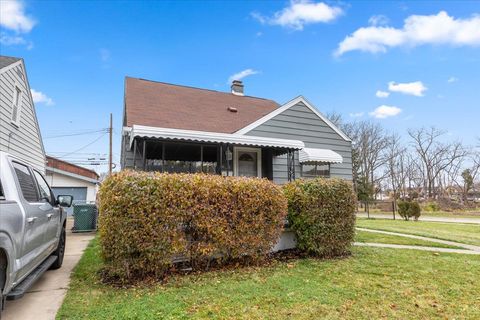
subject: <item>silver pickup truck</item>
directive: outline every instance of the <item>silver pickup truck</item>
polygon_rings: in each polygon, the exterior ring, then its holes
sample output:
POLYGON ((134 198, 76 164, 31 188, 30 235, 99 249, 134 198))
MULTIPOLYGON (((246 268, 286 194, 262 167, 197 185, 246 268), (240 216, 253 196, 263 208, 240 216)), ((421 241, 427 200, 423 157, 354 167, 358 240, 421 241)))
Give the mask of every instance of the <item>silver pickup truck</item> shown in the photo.
POLYGON ((26 291, 46 270, 60 268, 63 261, 65 246, 66 212, 63 207, 71 206, 73 196, 59 196, 56 200, 42 174, 23 162, 3 152, 0 152, 0 314, 4 307, 6 299, 13 300, 21 298, 26 291))

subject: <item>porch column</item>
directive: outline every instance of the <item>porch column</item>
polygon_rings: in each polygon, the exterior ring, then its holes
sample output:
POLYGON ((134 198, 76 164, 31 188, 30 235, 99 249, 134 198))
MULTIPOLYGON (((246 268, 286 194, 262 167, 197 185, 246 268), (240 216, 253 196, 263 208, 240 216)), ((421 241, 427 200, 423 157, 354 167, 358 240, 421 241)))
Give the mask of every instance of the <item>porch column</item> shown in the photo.
POLYGON ((134 152, 133 157, 133 169, 136 170, 136 162, 137 146, 137 139, 134 139, 134 150, 133 154, 134 152))
POLYGON ((295 151, 290 149, 289 149, 287 153, 287 165, 288 181, 291 182, 289 181, 295 180, 295 151))
POLYGON ((146 153, 146 146, 147 142, 146 138, 143 142, 143 153, 142 151, 143 157, 143 170, 146 171, 146 160, 147 162, 146 153))

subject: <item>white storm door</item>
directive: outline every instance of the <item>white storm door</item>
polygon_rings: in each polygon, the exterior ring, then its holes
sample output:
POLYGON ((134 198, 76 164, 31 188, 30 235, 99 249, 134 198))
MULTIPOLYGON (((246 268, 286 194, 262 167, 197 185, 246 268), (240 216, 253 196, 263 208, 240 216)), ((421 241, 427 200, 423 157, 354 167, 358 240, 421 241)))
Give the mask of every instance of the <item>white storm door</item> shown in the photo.
POLYGON ((257 177, 261 177, 261 148, 246 148, 234 147, 234 175, 236 176, 257 177))

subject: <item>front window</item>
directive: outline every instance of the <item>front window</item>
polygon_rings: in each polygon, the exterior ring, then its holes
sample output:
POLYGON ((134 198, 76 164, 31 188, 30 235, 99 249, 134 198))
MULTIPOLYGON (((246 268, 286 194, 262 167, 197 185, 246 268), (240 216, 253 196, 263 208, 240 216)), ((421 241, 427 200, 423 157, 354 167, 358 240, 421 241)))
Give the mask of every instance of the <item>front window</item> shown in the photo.
POLYGON ((302 177, 306 178, 325 177, 330 177, 330 165, 328 164, 303 164, 302 167, 302 177))
POLYGON ((162 144, 149 144, 146 151, 146 165, 145 169, 148 171, 158 171, 172 173, 207 173, 212 174, 216 172, 217 164, 217 147, 215 146, 194 144, 178 143, 166 143, 162 144))

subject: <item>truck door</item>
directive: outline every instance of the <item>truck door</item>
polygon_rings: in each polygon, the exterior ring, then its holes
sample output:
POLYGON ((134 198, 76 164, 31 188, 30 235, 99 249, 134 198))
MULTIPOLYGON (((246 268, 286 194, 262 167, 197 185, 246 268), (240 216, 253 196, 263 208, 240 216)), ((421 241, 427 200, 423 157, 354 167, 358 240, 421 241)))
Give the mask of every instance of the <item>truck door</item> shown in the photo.
POLYGON ((55 199, 51 190, 49 186, 42 175, 38 171, 34 170, 34 176, 36 180, 39 190, 40 196, 40 201, 46 202, 42 209, 46 212, 48 222, 47 225, 45 235, 45 242, 48 243, 51 250, 55 249, 57 242, 57 236, 59 236, 59 233, 61 221, 61 210, 59 206, 55 206, 55 199))
POLYGON ((25 229, 23 241, 23 245, 20 256, 20 260, 22 272, 24 274, 29 272, 48 256, 47 247, 44 241, 44 233, 46 232, 48 220, 45 206, 51 206, 40 201, 39 195, 32 171, 27 166, 12 160, 12 164, 17 177, 17 181, 21 192, 19 199, 25 211, 25 229))

